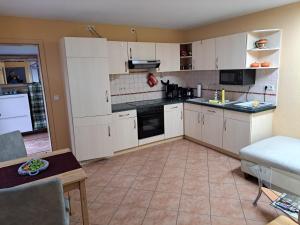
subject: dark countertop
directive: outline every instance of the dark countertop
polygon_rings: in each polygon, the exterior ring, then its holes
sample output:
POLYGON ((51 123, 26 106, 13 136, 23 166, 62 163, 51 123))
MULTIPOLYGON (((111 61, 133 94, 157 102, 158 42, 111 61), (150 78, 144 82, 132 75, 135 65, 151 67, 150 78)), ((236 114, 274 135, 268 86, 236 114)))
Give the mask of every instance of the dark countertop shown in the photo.
POLYGON ((189 101, 192 99, 155 99, 153 100, 149 100, 133 102, 126 103, 114 104, 112 106, 112 111, 113 113, 118 112, 137 109, 142 108, 146 106, 155 106, 166 105, 170 104, 183 103, 185 102, 191 104, 201 105, 218 108, 229 110, 246 113, 257 113, 269 110, 275 109, 277 107, 274 105, 269 105, 256 108, 244 107, 233 105, 237 102, 231 104, 221 105, 210 104, 206 102, 199 102, 189 101))

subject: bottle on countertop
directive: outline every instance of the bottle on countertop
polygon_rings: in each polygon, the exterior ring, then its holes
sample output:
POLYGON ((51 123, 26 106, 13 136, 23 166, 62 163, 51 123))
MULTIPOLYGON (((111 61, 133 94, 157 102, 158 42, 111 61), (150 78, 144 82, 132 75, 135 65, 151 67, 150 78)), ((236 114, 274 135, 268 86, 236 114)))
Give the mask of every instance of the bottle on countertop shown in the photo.
POLYGON ((222 89, 221 96, 221 101, 223 105, 225 102, 225 89, 222 89))
POLYGON ((216 100, 217 102, 218 98, 218 90, 216 90, 214 94, 214 100, 216 100))

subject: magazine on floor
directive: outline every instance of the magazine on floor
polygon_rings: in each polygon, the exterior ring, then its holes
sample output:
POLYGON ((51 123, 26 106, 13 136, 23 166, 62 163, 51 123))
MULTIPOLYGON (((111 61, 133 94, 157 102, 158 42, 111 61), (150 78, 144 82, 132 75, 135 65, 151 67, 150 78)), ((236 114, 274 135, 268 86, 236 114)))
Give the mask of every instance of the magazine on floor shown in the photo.
POLYGON ((297 221, 298 221, 298 217, 300 206, 300 198, 294 195, 283 193, 278 199, 271 203, 271 205, 287 214, 293 218, 297 221))

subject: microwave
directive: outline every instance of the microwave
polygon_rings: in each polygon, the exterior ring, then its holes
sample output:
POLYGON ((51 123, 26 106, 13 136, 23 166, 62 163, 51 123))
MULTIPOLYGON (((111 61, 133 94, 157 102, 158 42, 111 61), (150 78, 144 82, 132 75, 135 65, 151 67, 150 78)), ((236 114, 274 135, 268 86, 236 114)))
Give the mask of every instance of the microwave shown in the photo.
POLYGON ((249 70, 244 69, 246 70, 220 70, 219 79, 219 83, 223 85, 248 85, 255 84, 256 70, 252 69, 247 69, 249 70))

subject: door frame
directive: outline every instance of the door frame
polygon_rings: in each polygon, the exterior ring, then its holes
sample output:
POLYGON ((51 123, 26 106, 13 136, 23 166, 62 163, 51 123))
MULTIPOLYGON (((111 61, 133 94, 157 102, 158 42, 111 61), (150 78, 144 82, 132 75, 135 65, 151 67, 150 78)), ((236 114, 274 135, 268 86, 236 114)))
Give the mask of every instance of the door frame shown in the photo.
POLYGON ((44 92, 45 105, 47 122, 48 122, 48 130, 49 136, 51 143, 51 150, 54 151, 57 149, 57 145, 55 133, 55 129, 53 113, 53 108, 51 98, 50 86, 49 82, 49 78, 47 70, 46 58, 44 45, 42 40, 36 39, 6 39, 0 38, 0 44, 22 45, 35 45, 38 47, 39 53, 38 58, 40 65, 41 79, 44 92))

